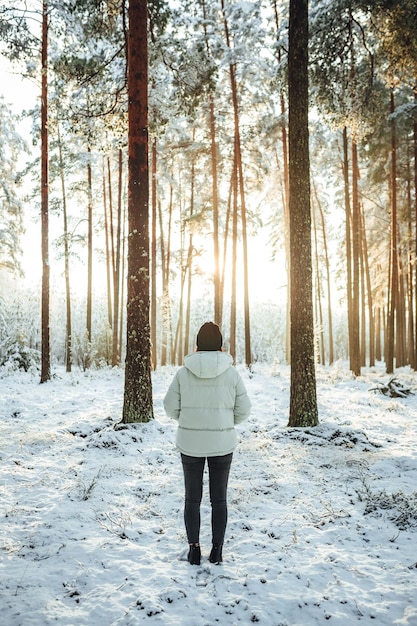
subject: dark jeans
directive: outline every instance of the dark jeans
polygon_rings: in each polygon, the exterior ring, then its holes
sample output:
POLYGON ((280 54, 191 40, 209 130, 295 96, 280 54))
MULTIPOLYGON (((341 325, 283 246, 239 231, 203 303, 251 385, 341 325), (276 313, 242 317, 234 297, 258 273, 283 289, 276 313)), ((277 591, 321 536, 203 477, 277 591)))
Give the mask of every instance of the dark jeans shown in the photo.
MULTIPOLYGON (((224 541, 225 530, 227 523, 227 490, 228 480, 233 453, 224 456, 208 457, 209 481, 209 489, 212 512, 211 518, 212 530, 212 542, 222 545, 224 541)), ((206 457, 194 457, 181 454, 184 473, 185 495, 184 518, 187 536, 189 543, 198 543, 200 531, 200 507, 203 491, 203 475, 206 457)))

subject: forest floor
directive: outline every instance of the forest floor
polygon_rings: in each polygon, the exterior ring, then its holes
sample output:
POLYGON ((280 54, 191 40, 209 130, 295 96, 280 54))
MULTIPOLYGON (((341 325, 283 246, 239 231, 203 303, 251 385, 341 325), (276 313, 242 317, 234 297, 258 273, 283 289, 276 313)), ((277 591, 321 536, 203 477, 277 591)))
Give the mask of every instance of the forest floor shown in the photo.
POLYGON ((364 369, 362 376, 354 380, 344 363, 316 369, 320 424, 316 428, 288 429, 289 369, 286 365, 255 365, 252 373, 240 367, 253 406, 250 418, 238 427, 239 445, 234 455, 229 486, 229 520, 222 565, 209 564, 210 512, 206 487, 202 508, 202 565, 189 566, 183 520, 183 483, 181 465, 174 443, 176 426, 163 412, 162 400, 176 368, 164 367, 153 374, 155 420, 118 430, 123 400, 123 373, 122 369, 67 373, 58 368, 52 381, 40 386, 38 374, 0 371, 0 622, 5 626, 131 626, 141 623, 188 626, 237 625, 259 623, 267 626, 360 625, 417 625, 417 375, 407 368, 397 371, 398 388, 413 391, 404 397, 392 397, 373 387, 389 383, 382 367, 364 369))

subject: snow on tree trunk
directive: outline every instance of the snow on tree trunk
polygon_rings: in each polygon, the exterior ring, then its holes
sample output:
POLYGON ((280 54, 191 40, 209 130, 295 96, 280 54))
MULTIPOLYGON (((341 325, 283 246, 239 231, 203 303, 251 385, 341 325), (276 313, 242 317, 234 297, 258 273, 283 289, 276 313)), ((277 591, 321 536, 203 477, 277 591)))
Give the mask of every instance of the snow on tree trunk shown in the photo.
POLYGON ((147 0, 131 0, 129 7, 128 74, 128 217, 129 224, 128 241, 127 323, 127 342, 123 418, 123 423, 138 422, 146 422, 153 418, 151 371, 149 279, 149 220, 148 209, 149 187, 148 156, 148 114, 147 91, 148 74, 147 43, 147 0))
POLYGON ((42 40, 42 49, 41 53, 42 61, 41 92, 41 232, 42 264, 42 307, 41 320, 42 332, 41 383, 49 381, 51 377, 50 366, 50 273, 49 250, 49 218, 48 195, 48 107, 47 71, 48 61, 47 57, 48 47, 48 8, 46 0, 43 1, 42 40))
POLYGON ((318 423, 314 353, 314 338, 312 292, 311 214, 310 205, 308 121, 308 9, 307 0, 290 0, 289 53, 288 66, 289 106, 289 192, 290 238, 291 304, 291 381, 289 427, 313 426, 318 423))

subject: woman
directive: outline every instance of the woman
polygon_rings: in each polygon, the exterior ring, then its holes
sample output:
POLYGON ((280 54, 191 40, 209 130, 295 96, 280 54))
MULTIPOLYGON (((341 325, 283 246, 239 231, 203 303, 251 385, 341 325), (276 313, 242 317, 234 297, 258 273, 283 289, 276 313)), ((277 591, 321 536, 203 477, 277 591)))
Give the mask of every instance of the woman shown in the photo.
POLYGON ((181 454, 184 476, 185 492, 184 520, 189 545, 188 560, 191 564, 200 564, 201 552, 199 540, 200 528, 200 507, 203 489, 203 471, 207 458, 209 473, 209 488, 212 511, 212 547, 209 559, 211 563, 220 563, 227 521, 227 485, 233 452, 237 444, 235 425, 248 417, 251 404, 241 377, 232 364, 233 358, 222 350, 222 335, 217 324, 206 322, 200 329, 197 336, 197 351, 185 357, 183 366, 177 372, 164 399, 164 407, 168 416, 178 421, 176 444, 181 454))

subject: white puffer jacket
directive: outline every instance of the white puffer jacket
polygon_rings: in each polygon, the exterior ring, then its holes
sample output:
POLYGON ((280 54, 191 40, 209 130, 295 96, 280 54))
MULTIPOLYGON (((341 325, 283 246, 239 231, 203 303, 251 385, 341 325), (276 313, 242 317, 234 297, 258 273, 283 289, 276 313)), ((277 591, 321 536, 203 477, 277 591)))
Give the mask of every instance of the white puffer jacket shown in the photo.
POLYGON ((186 455, 200 457, 225 455, 231 453, 237 445, 235 426, 248 417, 251 405, 245 386, 238 372, 232 365, 232 358, 229 354, 218 351, 201 351, 185 356, 184 365, 178 370, 164 398, 164 407, 167 415, 179 422, 176 440, 177 448, 186 455))

